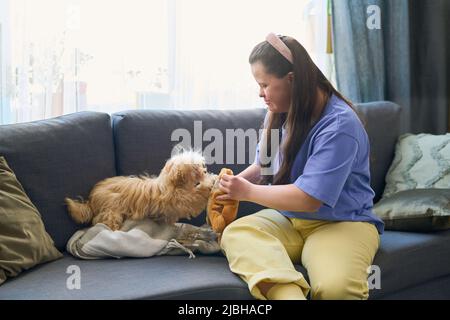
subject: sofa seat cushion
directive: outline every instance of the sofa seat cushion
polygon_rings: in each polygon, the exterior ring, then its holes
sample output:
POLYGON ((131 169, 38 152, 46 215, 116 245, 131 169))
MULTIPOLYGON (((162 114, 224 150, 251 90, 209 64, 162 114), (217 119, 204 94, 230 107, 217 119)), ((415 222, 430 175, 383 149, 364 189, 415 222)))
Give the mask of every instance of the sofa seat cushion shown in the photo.
POLYGON ((238 277, 229 271, 226 259, 222 256, 205 256, 197 255, 195 259, 189 259, 186 255, 181 256, 164 256, 141 259, 133 259, 79 260, 67 255, 62 259, 36 267, 30 272, 26 272, 17 278, 9 280, 0 287, 0 299, 173 299, 209 299, 251 299, 246 286, 238 277), (66 273, 70 265, 78 266, 80 271, 80 289, 67 289, 66 283, 72 274, 66 273))
MULTIPOLYGON (((377 299, 404 289, 420 285, 437 278, 450 275, 450 230, 431 233, 417 233, 393 231, 385 231, 381 237, 381 245, 375 257, 373 264, 379 266, 381 273, 381 290, 375 289, 371 290, 370 295, 370 299, 377 299)), ((450 287, 447 292, 450 299, 450 287)))
MULTIPOLYGON (((0 299, 252 299, 244 282, 229 270, 227 261, 222 255, 210 256, 197 255, 196 259, 190 259, 186 256, 164 256, 142 259, 79 260, 67 255, 62 259, 42 265, 24 273, 18 277, 7 281, 0 288, 0 299), (66 273, 69 267, 74 265, 80 267, 80 289, 67 289, 66 283, 72 274, 66 273)), ((436 279, 450 275, 450 231, 428 234, 387 231, 382 235, 381 246, 373 263, 379 266, 381 271, 381 289, 371 289, 369 299, 380 299, 419 286, 436 279)), ((302 266, 296 265, 297 270, 303 273, 308 282, 308 276, 302 266)), ((450 298, 450 287, 447 293, 442 293, 450 298)))

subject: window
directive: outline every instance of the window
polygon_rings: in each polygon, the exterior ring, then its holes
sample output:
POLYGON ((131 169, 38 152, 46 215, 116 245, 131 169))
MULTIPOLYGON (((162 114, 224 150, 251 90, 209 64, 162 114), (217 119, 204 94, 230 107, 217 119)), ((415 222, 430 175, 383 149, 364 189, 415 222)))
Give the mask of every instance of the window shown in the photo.
POLYGON ((2 91, 2 114, 9 114, 0 119, 3 123, 36 120, 84 110, 91 110, 112 113, 123 109, 156 108, 236 108, 263 107, 256 83, 251 74, 247 60, 252 47, 262 40, 268 32, 290 35, 298 39, 307 49, 325 73, 329 73, 331 55, 326 55, 326 0, 281 0, 275 4, 269 0, 252 1, 222 0, 115 0, 0 0, 2 11, 0 22, 3 26, 2 91))

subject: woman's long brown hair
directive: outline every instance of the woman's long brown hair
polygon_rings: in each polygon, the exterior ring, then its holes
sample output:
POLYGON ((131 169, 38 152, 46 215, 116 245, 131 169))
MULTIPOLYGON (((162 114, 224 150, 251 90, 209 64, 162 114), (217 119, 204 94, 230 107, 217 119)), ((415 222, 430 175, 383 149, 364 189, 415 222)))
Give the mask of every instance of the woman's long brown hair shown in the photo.
MULTIPOLYGON (((281 166, 275 176, 263 175, 260 183, 285 184, 291 183, 290 178, 291 169, 296 156, 313 125, 313 113, 318 99, 317 88, 324 92, 327 98, 319 110, 323 110, 332 94, 334 94, 343 100, 354 110, 352 103, 336 90, 333 86, 314 63, 305 49, 300 43, 291 37, 283 36, 278 36, 288 47, 292 53, 293 57, 293 65, 288 61, 275 49, 266 41, 259 43, 252 51, 249 58, 249 63, 252 64, 259 62, 265 67, 265 72, 273 75, 279 78, 286 76, 289 72, 293 72, 293 79, 291 104, 287 113, 270 113, 266 123, 266 134, 261 145, 260 154, 265 151, 267 156, 271 156, 271 129, 277 129, 281 131, 281 127, 285 122, 286 136, 282 146, 280 146, 283 156, 283 160, 281 166)), ((270 167, 270 163, 266 166, 270 167)))

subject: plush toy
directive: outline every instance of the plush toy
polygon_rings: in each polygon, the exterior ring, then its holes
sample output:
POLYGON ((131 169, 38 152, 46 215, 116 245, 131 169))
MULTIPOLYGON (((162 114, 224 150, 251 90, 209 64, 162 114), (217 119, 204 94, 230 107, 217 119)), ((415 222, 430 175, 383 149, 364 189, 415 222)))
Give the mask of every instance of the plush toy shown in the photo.
POLYGON ((221 178, 224 174, 233 175, 233 170, 226 168, 222 168, 219 174, 219 177, 216 182, 212 190, 208 201, 207 208, 207 217, 206 222, 211 226, 213 231, 217 233, 221 234, 227 225, 231 223, 236 217, 238 211, 239 201, 237 200, 216 200, 217 197, 225 193, 219 189, 219 182, 221 178))

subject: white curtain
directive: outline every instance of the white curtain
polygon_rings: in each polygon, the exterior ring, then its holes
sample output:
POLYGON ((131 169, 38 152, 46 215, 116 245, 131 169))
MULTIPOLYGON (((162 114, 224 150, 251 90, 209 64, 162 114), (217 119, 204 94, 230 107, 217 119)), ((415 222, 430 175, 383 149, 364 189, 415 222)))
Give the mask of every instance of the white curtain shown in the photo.
POLYGON ((268 32, 292 36, 302 43, 325 74, 333 81, 333 72, 332 55, 326 53, 327 37, 327 0, 283 0, 275 2, 271 0, 245 1, 234 0, 222 1, 209 1, 203 0, 185 1, 179 0, 176 7, 176 50, 174 86, 171 97, 172 105, 178 108, 222 108, 263 107, 256 84, 251 74, 248 57, 253 47, 264 39, 268 32))
POLYGON ((3 123, 20 122, 47 118, 78 111, 89 110, 111 113, 122 109, 152 108, 233 108, 263 107, 256 84, 251 74, 248 58, 252 48, 270 32, 293 36, 305 46, 324 73, 333 79, 332 55, 326 53, 327 33, 327 0, 260 0, 256 1, 220 0, 47 0, 0 0, 8 11, 0 21, 9 36, 1 38, 7 54, 3 55, 2 64, 6 80, 3 78, 2 105, 3 123))

